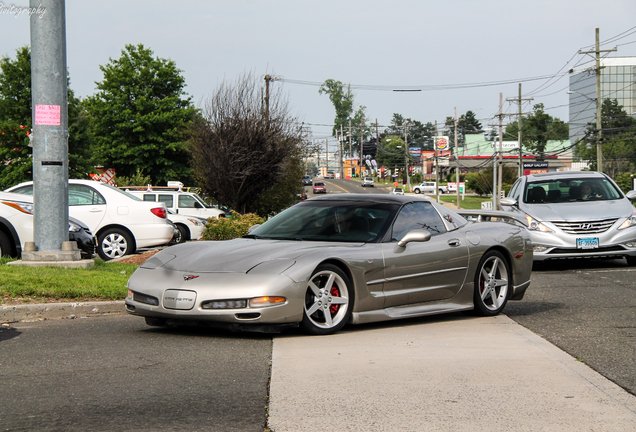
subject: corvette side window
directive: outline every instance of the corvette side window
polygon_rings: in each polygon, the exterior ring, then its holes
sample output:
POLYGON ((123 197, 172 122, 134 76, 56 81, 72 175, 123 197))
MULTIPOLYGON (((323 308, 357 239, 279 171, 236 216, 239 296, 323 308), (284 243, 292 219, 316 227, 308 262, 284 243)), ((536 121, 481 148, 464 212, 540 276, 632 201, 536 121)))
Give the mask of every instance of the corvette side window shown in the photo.
POLYGON ((393 228, 392 241, 399 241, 408 232, 415 229, 424 229, 430 232, 431 236, 438 235, 447 231, 445 225, 437 212, 430 203, 418 202, 405 205, 400 212, 394 223, 393 228))

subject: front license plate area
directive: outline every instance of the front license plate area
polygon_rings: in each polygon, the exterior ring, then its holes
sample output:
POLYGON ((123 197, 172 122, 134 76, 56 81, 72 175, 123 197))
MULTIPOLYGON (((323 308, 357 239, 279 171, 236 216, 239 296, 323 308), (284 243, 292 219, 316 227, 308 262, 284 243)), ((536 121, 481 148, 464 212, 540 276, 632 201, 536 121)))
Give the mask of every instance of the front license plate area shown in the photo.
POLYGON ((167 309, 185 310, 189 310, 193 308, 195 303, 196 297, 196 292, 192 291, 180 290, 165 290, 163 297, 163 307, 167 309))
POLYGON ((577 249, 597 249, 599 246, 599 239, 597 238, 577 238, 576 243, 577 241, 577 249))

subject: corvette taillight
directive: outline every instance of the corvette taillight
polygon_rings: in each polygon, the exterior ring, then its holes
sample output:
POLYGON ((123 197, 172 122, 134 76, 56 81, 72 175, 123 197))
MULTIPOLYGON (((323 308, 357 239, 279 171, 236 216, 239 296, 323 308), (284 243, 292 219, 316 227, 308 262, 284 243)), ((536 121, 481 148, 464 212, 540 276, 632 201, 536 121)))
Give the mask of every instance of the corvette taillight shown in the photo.
POLYGON ((151 211, 153 214, 160 218, 165 219, 167 218, 167 212, 165 208, 160 207, 158 208, 152 208, 151 211))

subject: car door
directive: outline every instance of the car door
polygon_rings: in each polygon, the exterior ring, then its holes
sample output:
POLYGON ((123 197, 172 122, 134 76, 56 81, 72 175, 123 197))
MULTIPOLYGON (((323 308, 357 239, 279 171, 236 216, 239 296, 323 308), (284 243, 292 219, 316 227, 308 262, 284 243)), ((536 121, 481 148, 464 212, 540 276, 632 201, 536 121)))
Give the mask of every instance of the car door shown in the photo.
POLYGON ((414 202, 403 207, 395 221, 392 230, 392 241, 383 244, 383 251, 385 262, 385 280, 384 285, 385 307, 434 301, 453 297, 464 283, 468 264, 468 248, 465 239, 458 230, 448 231, 442 219, 431 203, 423 202, 414 202), (396 244, 407 233, 414 229, 425 229, 431 233, 430 241, 423 242, 411 242, 402 248, 396 244))
POLYGON ((106 202, 103 196, 94 189, 88 186, 79 184, 69 184, 68 188, 69 200, 69 215, 80 220, 86 224, 94 234, 97 232, 100 225, 106 214, 106 202))

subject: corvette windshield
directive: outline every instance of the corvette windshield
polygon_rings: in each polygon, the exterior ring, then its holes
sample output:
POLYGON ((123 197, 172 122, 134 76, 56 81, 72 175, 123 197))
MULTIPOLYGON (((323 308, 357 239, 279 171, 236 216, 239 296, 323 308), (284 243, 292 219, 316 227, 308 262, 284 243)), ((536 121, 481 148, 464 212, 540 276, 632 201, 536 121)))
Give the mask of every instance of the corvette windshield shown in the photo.
POLYGON ((279 214, 251 232, 245 237, 256 238, 314 241, 357 242, 378 242, 383 238, 394 217, 400 205, 357 202, 327 201, 309 201, 296 205, 279 214))

